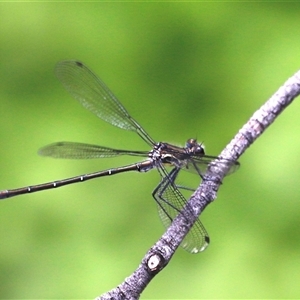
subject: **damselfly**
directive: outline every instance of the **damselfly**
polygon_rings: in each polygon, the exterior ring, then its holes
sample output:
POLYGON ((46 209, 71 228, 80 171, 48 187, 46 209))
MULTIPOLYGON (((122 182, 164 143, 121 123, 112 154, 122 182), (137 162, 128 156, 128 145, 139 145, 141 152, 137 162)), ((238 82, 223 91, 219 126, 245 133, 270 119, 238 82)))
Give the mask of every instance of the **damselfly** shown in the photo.
MULTIPOLYGON (((194 172, 201 176, 207 171, 208 165, 226 168, 228 174, 233 173, 239 166, 239 162, 228 160, 223 158, 205 155, 203 146, 194 139, 189 139, 183 148, 162 142, 156 143, 137 122, 132 118, 124 107, 109 89, 92 71, 79 61, 62 61, 57 64, 55 71, 58 78, 69 93, 87 109, 103 120, 122 129, 135 132, 153 149, 148 152, 144 151, 121 150, 95 145, 72 142, 58 142, 44 147, 39 150, 39 155, 57 158, 79 159, 92 158, 105 158, 126 155, 148 157, 143 161, 128 165, 56 181, 9 190, 0 191, 0 200, 15 196, 58 187, 99 177, 130 171, 147 172, 155 167, 161 176, 161 181, 152 194, 157 204, 160 218, 165 227, 169 226, 174 218, 179 214, 187 202, 180 189, 184 187, 176 186, 176 179, 181 169, 194 172), (167 170, 166 166, 171 166, 171 171, 167 170)), ((184 249, 192 253, 203 251, 209 243, 209 237, 199 218, 181 244, 184 249)))

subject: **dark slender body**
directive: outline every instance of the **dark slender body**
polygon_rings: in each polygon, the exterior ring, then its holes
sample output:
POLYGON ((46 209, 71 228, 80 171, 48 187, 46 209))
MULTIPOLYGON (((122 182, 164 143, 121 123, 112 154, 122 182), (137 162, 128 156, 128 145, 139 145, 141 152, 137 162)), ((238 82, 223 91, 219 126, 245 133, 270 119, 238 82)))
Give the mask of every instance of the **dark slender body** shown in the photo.
POLYGON ((49 189, 56 188, 70 184, 81 182, 92 179, 104 176, 112 175, 124 172, 131 171, 141 171, 141 165, 145 163, 137 163, 122 167, 118 168, 114 168, 106 170, 96 172, 73 177, 69 178, 41 184, 30 186, 9 190, 0 191, 0 199, 5 199, 11 197, 34 192, 41 191, 49 189))

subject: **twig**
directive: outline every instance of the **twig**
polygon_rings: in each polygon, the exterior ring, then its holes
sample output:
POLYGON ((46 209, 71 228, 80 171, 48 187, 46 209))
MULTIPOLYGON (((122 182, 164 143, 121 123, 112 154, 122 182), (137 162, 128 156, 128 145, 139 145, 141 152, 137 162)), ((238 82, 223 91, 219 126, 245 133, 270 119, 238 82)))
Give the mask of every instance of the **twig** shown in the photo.
MULTIPOLYGON (((171 225, 155 245, 153 245, 143 258, 138 268, 118 286, 110 291, 96 298, 97 300, 104 299, 138 299, 141 293, 150 282, 152 278, 164 268, 168 263, 185 236, 204 209, 209 204, 215 199, 222 180, 228 170, 223 169, 213 166, 211 171, 216 175, 205 176, 201 184, 191 197, 188 203, 193 210, 186 208, 176 217, 171 225)), ((241 128, 237 134, 221 153, 219 157, 232 160, 237 160, 245 151, 266 129, 279 115, 300 93, 300 70, 297 73, 287 80, 271 98, 261 107, 257 110, 245 125, 241 128)))

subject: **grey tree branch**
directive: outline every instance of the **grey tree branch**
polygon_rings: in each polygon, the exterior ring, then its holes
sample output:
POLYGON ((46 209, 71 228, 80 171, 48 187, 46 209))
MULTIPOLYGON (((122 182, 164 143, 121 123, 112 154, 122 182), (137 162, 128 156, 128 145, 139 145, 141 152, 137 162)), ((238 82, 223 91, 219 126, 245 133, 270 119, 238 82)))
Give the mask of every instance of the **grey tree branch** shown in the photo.
MULTIPOLYGON (((152 278, 164 268, 169 262, 185 236, 204 209, 209 204, 214 200, 223 178, 228 170, 222 169, 214 166, 210 168, 209 176, 204 176, 203 181, 194 193, 189 200, 189 205, 193 208, 193 212, 186 207, 176 218, 160 239, 149 250, 144 257, 136 270, 119 285, 110 291, 96 298, 97 300, 104 299, 138 299, 141 293, 150 282, 152 278), (213 177, 211 173, 215 174, 213 177)), ((254 113, 247 123, 243 126, 232 140, 219 155, 225 159, 237 160, 245 151, 266 129, 279 115, 300 93, 300 71, 288 79, 270 99, 254 113)))

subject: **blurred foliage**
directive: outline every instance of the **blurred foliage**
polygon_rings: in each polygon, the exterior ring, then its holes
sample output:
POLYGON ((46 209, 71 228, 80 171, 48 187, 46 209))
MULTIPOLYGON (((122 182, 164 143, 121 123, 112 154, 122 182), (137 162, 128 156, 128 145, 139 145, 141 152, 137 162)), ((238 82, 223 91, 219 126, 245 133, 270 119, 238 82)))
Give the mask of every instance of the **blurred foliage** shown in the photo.
MULTIPOLYGON (((217 155, 258 107, 290 76, 300 68, 299 3, 115 3, 0 3, 0 92, 1 102, 0 135, 1 190, 59 179, 129 163, 131 158, 94 161, 69 161, 40 158, 35 154, 38 148, 52 142, 64 140, 86 142, 119 148, 147 150, 147 146, 137 137, 103 122, 84 109, 65 92, 53 73, 55 62, 66 59, 78 59, 86 63, 113 91, 132 115, 139 121, 154 139, 184 144, 187 138, 196 137, 205 143, 207 154, 217 155)), ((125 174, 2 201, 0 213, 0 298, 93 298, 118 284, 133 271, 147 250, 163 232, 151 194, 159 179, 156 171, 145 174, 125 174)), ((211 237, 211 245, 203 254, 191 255, 179 249, 169 266, 147 288, 141 298, 299 298, 300 236, 298 162, 299 101, 295 101, 242 158, 240 171, 225 180, 216 202, 207 208, 202 219, 211 237)), ((193 176, 189 178, 196 187, 200 179, 193 176)))

